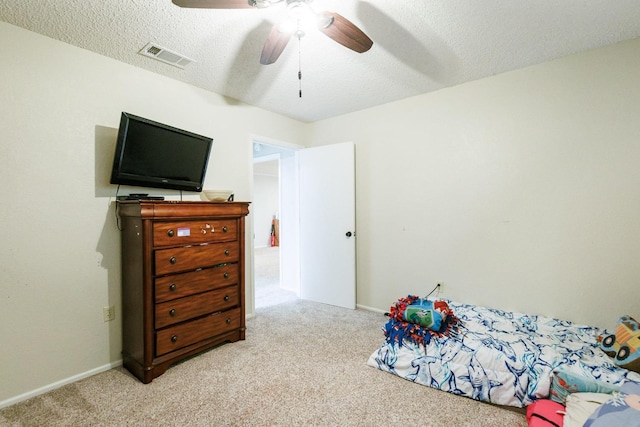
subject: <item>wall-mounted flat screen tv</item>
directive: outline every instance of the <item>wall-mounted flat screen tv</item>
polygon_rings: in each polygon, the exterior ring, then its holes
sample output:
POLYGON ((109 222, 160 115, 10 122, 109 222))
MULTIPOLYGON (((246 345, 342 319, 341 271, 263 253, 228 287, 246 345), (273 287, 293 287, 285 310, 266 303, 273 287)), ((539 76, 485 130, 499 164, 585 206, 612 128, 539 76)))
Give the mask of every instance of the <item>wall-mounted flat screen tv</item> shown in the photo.
POLYGON ((115 184, 173 189, 200 192, 202 190, 213 139, 127 113, 122 111, 110 183, 115 184))

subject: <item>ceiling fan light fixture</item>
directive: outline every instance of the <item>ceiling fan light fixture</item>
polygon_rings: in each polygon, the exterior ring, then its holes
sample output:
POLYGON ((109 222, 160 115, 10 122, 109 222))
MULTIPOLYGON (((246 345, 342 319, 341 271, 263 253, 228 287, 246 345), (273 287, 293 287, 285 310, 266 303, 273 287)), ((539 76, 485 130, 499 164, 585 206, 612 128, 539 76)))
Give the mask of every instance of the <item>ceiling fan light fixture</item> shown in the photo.
POLYGON ((332 40, 357 53, 364 53, 372 47, 373 42, 358 26, 338 13, 328 11, 316 12, 311 6, 312 0, 172 0, 178 7, 195 8, 222 9, 243 9, 266 8, 282 2, 286 5, 289 19, 280 20, 282 23, 273 25, 261 52, 260 61, 262 65, 273 64, 279 57, 294 34, 300 41, 305 34, 315 31, 319 31, 332 40))
POLYGON ((297 28, 297 24, 294 20, 290 19, 284 19, 278 26, 278 31, 281 33, 293 33, 297 28))
POLYGON ((315 18, 315 14, 308 5, 306 1, 302 0, 287 0, 287 6, 289 14, 292 18, 300 20, 306 20, 311 18, 315 18))
POLYGON ((307 0, 287 0, 287 10, 290 18, 287 24, 287 30, 291 32, 296 30, 301 30, 303 33, 312 31, 315 29, 330 25, 332 23, 326 21, 332 17, 327 17, 316 13, 309 5, 307 0))

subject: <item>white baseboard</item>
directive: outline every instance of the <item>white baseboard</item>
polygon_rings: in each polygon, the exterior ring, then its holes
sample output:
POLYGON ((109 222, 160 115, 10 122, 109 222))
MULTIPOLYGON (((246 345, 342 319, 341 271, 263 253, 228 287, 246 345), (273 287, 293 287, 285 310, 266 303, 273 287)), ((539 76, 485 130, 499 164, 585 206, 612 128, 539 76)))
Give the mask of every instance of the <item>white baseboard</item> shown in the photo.
POLYGON ((386 312, 386 311, 371 307, 365 306, 360 304, 356 304, 356 308, 368 311, 377 312, 375 313, 385 314, 386 312))
POLYGON ((104 372, 117 367, 122 366, 122 359, 109 364, 78 374, 56 382, 45 386, 0 402, 0 409, 4 408, 39 395, 43 394, 79 380, 90 377, 99 373, 104 372))

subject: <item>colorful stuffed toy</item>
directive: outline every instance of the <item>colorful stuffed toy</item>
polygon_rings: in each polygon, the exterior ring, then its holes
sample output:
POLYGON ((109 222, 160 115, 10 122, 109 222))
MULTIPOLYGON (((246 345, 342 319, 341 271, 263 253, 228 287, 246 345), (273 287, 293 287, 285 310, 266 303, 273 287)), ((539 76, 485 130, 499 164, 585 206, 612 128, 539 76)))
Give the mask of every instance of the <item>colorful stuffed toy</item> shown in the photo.
POLYGON ((605 353, 614 358, 615 365, 640 373, 640 327, 637 321, 628 315, 620 317, 614 334, 611 335, 601 336, 600 346, 605 353))
MULTIPOLYGON (((445 301, 432 301, 425 298, 420 298, 410 295, 405 299, 400 299, 405 303, 398 307, 393 316, 397 320, 417 324, 428 329, 435 331, 440 331, 447 318, 451 313, 449 306, 445 301)), ((392 307, 391 311, 394 311, 392 307)))

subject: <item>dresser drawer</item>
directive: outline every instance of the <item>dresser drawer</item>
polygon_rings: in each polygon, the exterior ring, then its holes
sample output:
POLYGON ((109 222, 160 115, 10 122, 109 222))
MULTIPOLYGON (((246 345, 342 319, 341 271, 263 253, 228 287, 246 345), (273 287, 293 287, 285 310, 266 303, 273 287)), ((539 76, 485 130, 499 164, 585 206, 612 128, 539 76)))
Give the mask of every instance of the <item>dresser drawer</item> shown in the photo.
POLYGON ((157 329, 215 312, 225 310, 234 307, 239 306, 239 291, 238 286, 230 286, 230 287, 219 289, 201 294, 194 295, 162 303, 155 306, 155 326, 157 329))
POLYGON ((212 290, 223 287, 239 283, 239 265, 234 263, 206 269, 156 278, 154 282, 155 286, 155 302, 158 303, 212 290))
POLYGON ((239 244, 236 240, 232 242, 218 243, 163 249, 154 251, 155 269, 155 274, 158 275, 181 272, 226 263, 237 262, 239 259, 239 244))
POLYGON ((241 308, 237 308, 227 311, 218 313, 205 317, 164 329, 156 333, 156 357, 216 336, 240 328, 241 324, 241 308))
POLYGON ((232 219, 207 220, 171 222, 155 222, 153 225, 153 243, 155 247, 164 246, 174 246, 196 244, 211 242, 215 242, 232 241, 237 240, 237 222, 232 219))

